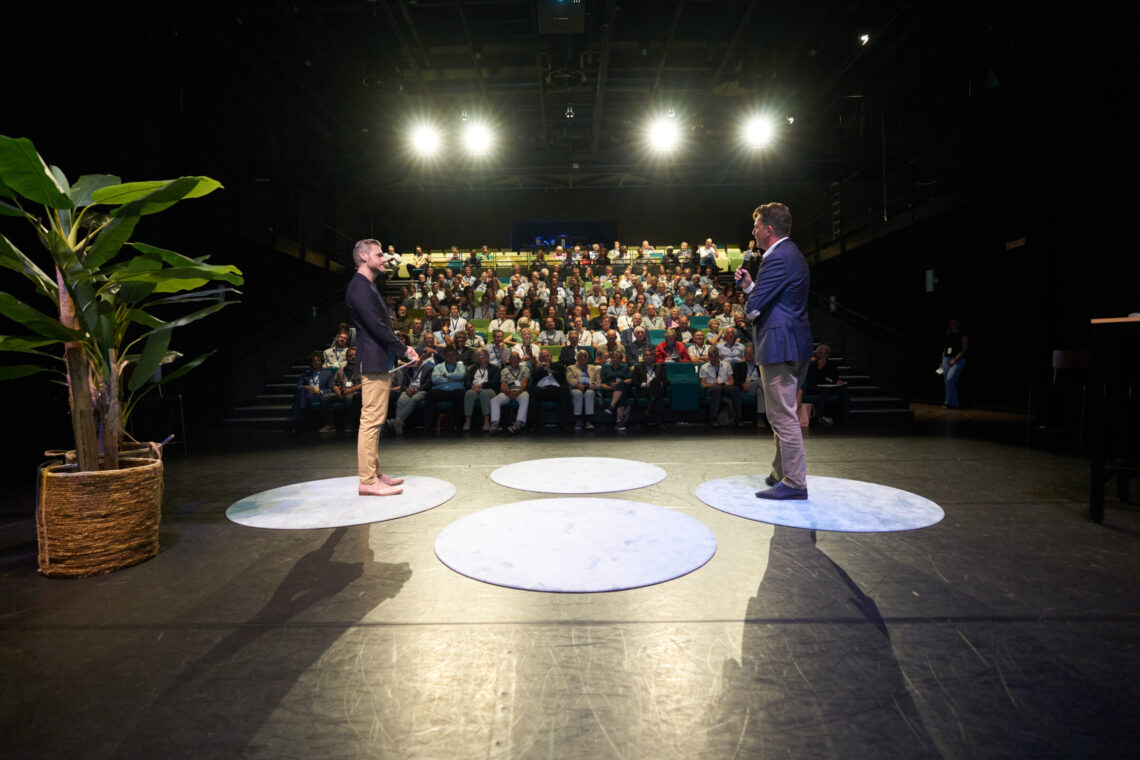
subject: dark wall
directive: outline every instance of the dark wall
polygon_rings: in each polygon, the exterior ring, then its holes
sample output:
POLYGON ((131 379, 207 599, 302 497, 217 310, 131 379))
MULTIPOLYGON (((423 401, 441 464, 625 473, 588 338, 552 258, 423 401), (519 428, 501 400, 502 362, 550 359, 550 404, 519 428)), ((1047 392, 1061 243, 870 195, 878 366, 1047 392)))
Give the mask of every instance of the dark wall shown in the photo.
POLYGON ((1024 409, 1029 381, 1049 375, 1053 349, 1077 349, 1090 347, 1089 318, 1104 316, 1121 316, 1137 309, 1136 287, 1122 256, 1113 250, 1082 248, 1078 237, 1027 235, 1025 215, 1008 205, 979 204, 958 209, 812 267, 813 291, 829 296, 902 334, 910 368, 907 384, 912 398, 941 401, 941 381, 935 373, 947 318, 957 316, 971 339, 967 368, 963 374, 963 404, 1024 409), (930 268, 937 274, 934 292, 925 291, 925 272, 930 268), (1026 245, 1006 250, 1007 243, 1025 237, 1026 245))
POLYGON ((658 247, 688 241, 694 248, 711 235, 718 246, 747 244, 752 228, 751 212, 763 202, 778 200, 788 203, 797 219, 806 217, 820 205, 824 194, 807 187, 792 190, 761 186, 751 187, 724 187, 672 188, 628 188, 567 190, 489 191, 485 190, 379 194, 373 207, 361 209, 361 215, 377 220, 376 226, 387 229, 392 243, 402 250, 418 246, 443 249, 452 245, 505 247, 509 245, 512 221, 614 221, 618 239, 635 246, 645 238, 658 247))

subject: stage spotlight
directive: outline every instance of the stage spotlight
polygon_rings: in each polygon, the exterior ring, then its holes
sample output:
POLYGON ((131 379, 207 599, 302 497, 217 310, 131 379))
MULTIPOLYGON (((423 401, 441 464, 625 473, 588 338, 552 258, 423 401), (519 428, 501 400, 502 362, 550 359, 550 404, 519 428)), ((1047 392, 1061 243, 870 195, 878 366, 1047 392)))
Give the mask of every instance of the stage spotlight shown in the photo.
POLYGON ((420 155, 425 156, 434 156, 440 146, 441 140, 439 133, 434 127, 423 125, 416 128, 411 135, 411 141, 414 151, 420 155))
POLYGON ((863 46, 867 45, 869 41, 869 34, 862 34, 859 38, 862 47, 863 46))
POLYGON ((650 124, 648 132, 648 139, 650 147, 657 151, 670 151, 677 147, 680 140, 680 132, 676 119, 664 118, 655 121, 650 124))
POLYGON ((490 149, 492 140, 491 133, 489 129, 483 125, 472 123, 465 129, 464 138, 468 149, 472 154, 479 155, 487 153, 490 149))
POLYGON ((771 121, 763 117, 755 117, 746 123, 744 130, 745 140, 750 147, 757 148, 762 147, 770 141, 774 133, 774 129, 771 121))

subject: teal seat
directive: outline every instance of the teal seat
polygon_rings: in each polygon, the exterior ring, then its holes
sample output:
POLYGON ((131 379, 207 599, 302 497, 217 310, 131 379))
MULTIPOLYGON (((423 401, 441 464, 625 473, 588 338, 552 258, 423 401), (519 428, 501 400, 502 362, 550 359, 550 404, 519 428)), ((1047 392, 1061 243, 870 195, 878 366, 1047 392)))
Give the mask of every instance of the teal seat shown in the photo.
POLYGON ((697 330, 707 330, 711 317, 708 315, 695 315, 690 317, 690 328, 697 330))
POLYGON ((647 333, 648 340, 655 345, 664 341, 666 330, 662 329, 649 329, 647 333))

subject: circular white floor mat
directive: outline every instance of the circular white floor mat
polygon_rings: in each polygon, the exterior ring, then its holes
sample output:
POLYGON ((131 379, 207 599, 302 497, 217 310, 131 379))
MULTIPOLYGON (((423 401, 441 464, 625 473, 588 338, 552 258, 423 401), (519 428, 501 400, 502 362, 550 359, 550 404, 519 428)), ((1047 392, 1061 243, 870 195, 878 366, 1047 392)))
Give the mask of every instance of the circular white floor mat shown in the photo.
POLYGON ((874 483, 830 477, 808 476, 808 499, 801 501, 775 501, 756 498, 755 492, 769 488, 764 482, 765 475, 747 475, 706 481, 697 487, 696 495, 704 503, 719 510, 749 519, 778 525, 841 532, 886 532, 911 530, 930 526, 942 520, 946 514, 936 503, 910 492, 874 483))
POLYGON ((662 468, 641 461, 602 457, 563 457, 523 461, 497 468, 491 474, 491 479, 498 484, 519 490, 543 493, 568 494, 606 493, 631 490, 652 485, 664 480, 666 473, 662 468))
POLYGON ((425 511, 444 503, 455 495, 457 489, 449 482, 430 477, 404 476, 403 493, 392 496, 358 496, 357 491, 359 478, 353 476, 297 483, 257 493, 235 502, 226 510, 226 515, 232 522, 251 527, 278 529, 306 529, 351 526, 394 519, 425 511))
POLYGON ((561 592, 594 592, 620 590, 655 584, 682 576, 704 565, 715 553, 717 540, 709 528, 691 516, 658 506, 617 499, 567 498, 530 500, 493 507, 463 517, 442 530, 435 541, 436 555, 443 563, 460 574, 492 584, 526 590, 561 592))

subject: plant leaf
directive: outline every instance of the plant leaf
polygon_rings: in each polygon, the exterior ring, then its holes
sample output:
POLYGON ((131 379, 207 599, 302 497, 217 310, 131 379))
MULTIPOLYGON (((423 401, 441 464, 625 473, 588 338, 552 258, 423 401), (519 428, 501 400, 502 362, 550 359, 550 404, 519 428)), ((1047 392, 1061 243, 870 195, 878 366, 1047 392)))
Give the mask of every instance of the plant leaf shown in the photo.
POLYGON ((29 376, 34 375, 47 370, 46 368, 32 365, 5 365, 0 367, 0 381, 16 379, 29 376))
POLYGON ((128 387, 131 392, 137 391, 140 387, 148 381, 160 364, 167 350, 171 337, 171 329, 158 329, 147 340, 140 358, 128 383, 128 387))
POLYGON ((0 266, 19 272, 36 285, 36 291, 58 302, 58 287, 54 280, 50 277, 29 258, 14 246, 9 239, 0 234, 0 266))
POLYGON ((209 351, 182 365, 170 373, 165 375, 157 385, 162 385, 180 377, 198 366, 215 352, 209 351))
POLYGON ((68 195, 66 186, 60 186, 56 178, 37 152, 32 142, 25 138, 11 138, 0 135, 0 175, 5 185, 23 197, 54 209, 69 209, 74 207, 68 195))
POLYGON ((21 209, 14 205, 0 200, 0 215, 19 217, 24 216, 24 212, 21 209))
POLYGON ((129 321, 152 328, 157 328, 166 324, 161 320, 151 315, 140 309, 129 309, 126 313, 126 317, 129 321))
POLYGON ((126 216, 115 218, 103 229, 99 233, 93 246, 89 249, 84 261, 85 266, 90 270, 98 269, 117 255, 121 248, 128 240, 139 220, 139 216, 126 216))
POLYGON ((6 317, 23 325, 38 335, 58 341, 64 342, 81 340, 85 337, 84 333, 70 329, 62 324, 56 319, 47 316, 23 303, 11 295, 5 292, 0 292, 0 312, 6 317))
POLYGON ((70 187, 70 198, 77 208, 91 205, 95 202, 91 196, 94 192, 121 182, 120 178, 113 175, 95 174, 82 176, 70 187))
POLYGON ((223 280, 236 285, 242 284, 243 280, 237 267, 229 265, 213 265, 198 264, 188 267, 169 267, 155 270, 141 271, 119 270, 108 275, 109 280, 119 282, 149 282, 157 285, 156 292, 175 292, 194 288, 213 280, 223 280))
POLYGON ((0 335, 0 351, 8 352, 25 353, 56 358, 52 355, 35 349, 45 346, 59 344, 58 340, 46 338, 8 336, 0 335))
POLYGON ((170 331, 177 327, 181 327, 203 318, 235 303, 236 302, 220 302, 179 318, 169 321, 154 329, 140 335, 138 339, 148 338, 152 335, 162 331, 170 331))
POLYGON ((222 187, 220 183, 210 178, 201 176, 189 176, 172 180, 137 182, 114 185, 100 189, 92 194, 93 201, 102 204, 121 206, 111 213, 115 216, 138 216, 156 213, 183 199, 200 197, 222 187))

